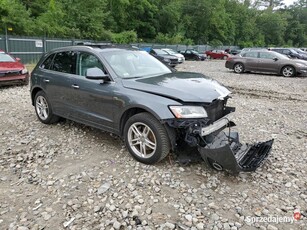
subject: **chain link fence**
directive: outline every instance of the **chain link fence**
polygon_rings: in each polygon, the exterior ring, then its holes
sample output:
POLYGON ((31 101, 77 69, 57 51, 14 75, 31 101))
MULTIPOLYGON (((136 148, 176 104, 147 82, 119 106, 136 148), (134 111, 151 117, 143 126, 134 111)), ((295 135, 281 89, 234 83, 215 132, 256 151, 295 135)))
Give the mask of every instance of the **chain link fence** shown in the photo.
MULTIPOLYGON (((100 41, 85 40, 65 39, 51 39, 43 37, 25 37, 4 35, 0 35, 0 50, 2 50, 9 53, 15 57, 19 57, 23 63, 29 64, 30 63, 36 63, 40 58, 43 54, 55 48, 74 45, 81 42, 102 42, 100 41)), ((182 51, 188 49, 194 49, 202 53, 208 50, 217 49, 221 50, 230 49, 236 49, 239 47, 233 46, 228 46, 212 47, 208 45, 198 45, 194 46, 182 45, 157 44, 147 43, 135 43, 131 45, 141 48, 149 47, 154 48, 170 48, 176 51, 182 51)))

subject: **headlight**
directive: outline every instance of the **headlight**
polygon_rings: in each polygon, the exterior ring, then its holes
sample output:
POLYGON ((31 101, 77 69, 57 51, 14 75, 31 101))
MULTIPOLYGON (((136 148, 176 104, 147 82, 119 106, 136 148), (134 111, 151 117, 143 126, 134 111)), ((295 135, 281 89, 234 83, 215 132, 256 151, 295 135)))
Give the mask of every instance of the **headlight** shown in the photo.
POLYGON ((295 64, 299 67, 307 67, 307 65, 301 63, 297 63, 295 64))
POLYGON ((172 112, 176 118, 201 118, 208 117, 206 110, 202 107, 200 106, 171 106, 169 107, 172 112))
POLYGON ((25 74, 28 73, 28 70, 25 68, 21 70, 21 74, 25 74))

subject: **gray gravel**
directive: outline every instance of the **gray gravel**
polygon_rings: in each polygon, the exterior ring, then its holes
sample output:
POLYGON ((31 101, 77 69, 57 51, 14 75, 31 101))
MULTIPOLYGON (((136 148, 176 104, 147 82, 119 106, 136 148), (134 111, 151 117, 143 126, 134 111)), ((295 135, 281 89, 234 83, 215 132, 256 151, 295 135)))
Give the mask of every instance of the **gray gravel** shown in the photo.
POLYGON ((0 88, 0 229, 20 230, 37 229, 171 229, 307 229, 307 143, 306 120, 307 104, 307 78, 284 78, 273 75, 253 74, 244 74, 238 75, 224 68, 224 61, 206 61, 204 62, 187 62, 178 67, 179 70, 200 72, 221 82, 233 91, 233 98, 228 102, 237 108, 235 121, 243 143, 275 139, 274 148, 268 160, 254 173, 242 173, 236 177, 211 170, 203 163, 180 166, 171 157, 153 166, 144 165, 133 160, 117 136, 65 120, 55 125, 44 125, 38 121, 30 101, 29 90, 26 86, 0 88), (300 221, 293 220, 293 216, 296 211, 302 215, 300 221), (273 218, 283 218, 277 224, 273 218), (287 218, 293 222, 281 222, 287 218))

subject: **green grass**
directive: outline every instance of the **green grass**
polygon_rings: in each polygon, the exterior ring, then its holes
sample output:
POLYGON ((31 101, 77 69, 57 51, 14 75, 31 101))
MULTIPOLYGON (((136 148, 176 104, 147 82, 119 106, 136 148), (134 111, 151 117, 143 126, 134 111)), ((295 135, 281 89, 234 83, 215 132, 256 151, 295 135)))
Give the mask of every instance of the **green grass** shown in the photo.
POLYGON ((25 65, 29 72, 33 72, 32 71, 34 68, 36 64, 31 64, 33 63, 29 64, 25 64, 25 65))

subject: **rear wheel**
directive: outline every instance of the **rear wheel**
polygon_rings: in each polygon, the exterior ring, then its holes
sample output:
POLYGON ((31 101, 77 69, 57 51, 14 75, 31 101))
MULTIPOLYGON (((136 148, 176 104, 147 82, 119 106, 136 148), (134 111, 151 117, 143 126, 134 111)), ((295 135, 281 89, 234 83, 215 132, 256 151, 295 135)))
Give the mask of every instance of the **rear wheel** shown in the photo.
POLYGON ((244 65, 241 63, 236 63, 234 66, 234 72, 237 73, 243 73, 244 71, 244 65))
POLYGON ((131 155, 137 160, 145 164, 153 164, 160 161, 166 157, 170 151, 170 140, 168 136, 167 132, 163 125, 152 115, 146 112, 135 115, 129 118, 125 125, 124 129, 124 133, 125 143, 131 155))
POLYGON ((295 73, 295 68, 291 66, 286 66, 282 68, 282 72, 281 70, 283 76, 286 77, 291 77, 295 76, 296 72, 295 73))

